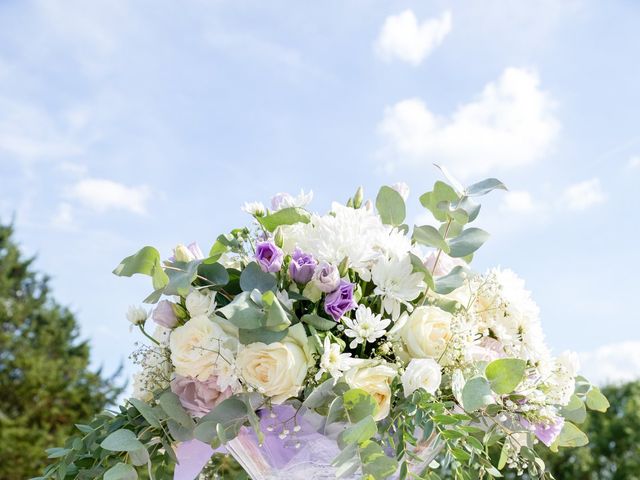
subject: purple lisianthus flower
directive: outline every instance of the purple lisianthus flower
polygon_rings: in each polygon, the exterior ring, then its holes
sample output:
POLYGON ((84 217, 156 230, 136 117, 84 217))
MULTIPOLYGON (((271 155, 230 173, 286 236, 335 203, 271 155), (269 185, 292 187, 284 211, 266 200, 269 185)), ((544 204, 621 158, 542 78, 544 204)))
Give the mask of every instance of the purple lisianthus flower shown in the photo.
POLYGON ((305 284, 310 281, 314 273, 317 263, 312 255, 302 252, 300 249, 296 248, 292 255, 291 261, 289 265, 289 274, 292 280, 300 284, 305 284))
POLYGON ((544 444, 548 447, 550 447, 559 435, 563 427, 565 422, 564 418, 560 416, 556 416, 554 420, 550 423, 542 423, 532 424, 525 419, 521 419, 520 422, 525 428, 532 430, 536 437, 544 444))
POLYGON ((174 328, 177 324, 178 320, 173 309, 172 303, 167 300, 163 300, 158 303, 152 314, 152 318, 157 324, 170 329, 174 328))
POLYGON ((207 414, 216 406, 224 400, 230 397, 232 393, 230 386, 221 392, 215 375, 210 376, 206 381, 199 381, 195 379, 177 375, 170 383, 171 391, 178 396, 183 407, 192 415, 196 417, 201 417, 207 414))
POLYGON ((325 312, 331 316, 336 322, 348 311, 354 309, 357 305, 353 298, 354 285, 344 280, 341 280, 336 290, 326 296, 324 307, 325 312))
POLYGON ((261 269, 265 272, 269 272, 273 273, 279 271, 282 266, 284 256, 282 250, 271 241, 258 242, 256 248, 255 258, 261 269))

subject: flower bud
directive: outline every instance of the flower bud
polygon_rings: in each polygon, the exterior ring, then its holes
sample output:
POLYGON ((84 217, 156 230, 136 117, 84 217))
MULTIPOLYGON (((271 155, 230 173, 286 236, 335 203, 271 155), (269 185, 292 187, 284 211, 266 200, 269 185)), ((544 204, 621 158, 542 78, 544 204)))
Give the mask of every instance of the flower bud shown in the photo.
POLYGON ((362 185, 357 190, 355 195, 354 198, 354 208, 358 209, 362 206, 363 198, 364 194, 362 185))
POLYGON ((345 257, 340 263, 338 267, 338 270, 340 277, 344 277, 348 274, 349 258, 345 257))
POLYGON ((126 316, 129 322, 130 322, 134 325, 140 325, 144 324, 146 320, 148 315, 145 309, 139 306, 131 305, 128 309, 126 316))

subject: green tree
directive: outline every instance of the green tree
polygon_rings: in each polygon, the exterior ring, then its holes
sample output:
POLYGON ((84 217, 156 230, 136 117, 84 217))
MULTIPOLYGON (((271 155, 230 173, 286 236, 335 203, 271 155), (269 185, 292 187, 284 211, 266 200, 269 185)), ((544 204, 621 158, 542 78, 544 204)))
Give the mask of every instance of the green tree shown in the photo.
POLYGON ((75 429, 74 424, 87 420, 114 401, 123 389, 113 384, 115 377, 105 378, 100 371, 92 372, 89 368, 90 349, 88 343, 79 339, 78 326, 73 314, 53 300, 48 285, 48 278, 35 271, 32 266, 33 258, 24 258, 13 238, 13 226, 0 225, 0 478, 4 480, 21 480, 38 475, 46 463, 46 448, 62 444, 75 429))
POLYGON ((573 449, 561 449, 558 455, 545 455, 545 461, 557 480, 640 480, 640 382, 633 382, 622 385, 607 387, 602 390, 611 405, 606 413, 590 412, 584 425, 581 426, 589 438, 589 444, 585 447, 573 449))

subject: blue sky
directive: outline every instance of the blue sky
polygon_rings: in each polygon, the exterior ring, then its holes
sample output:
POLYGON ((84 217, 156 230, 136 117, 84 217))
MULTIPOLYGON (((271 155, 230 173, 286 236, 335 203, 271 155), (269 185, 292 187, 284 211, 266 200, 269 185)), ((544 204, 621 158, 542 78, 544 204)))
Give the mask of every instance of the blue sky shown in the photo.
POLYGON ((244 200, 267 200, 277 191, 314 190, 314 208, 325 211, 332 199, 346 199, 361 183, 372 197, 380 185, 404 180, 412 187, 412 218, 422 221, 416 198, 438 178, 433 161, 447 166, 466 182, 496 175, 511 187, 508 194, 495 194, 486 201, 479 224, 494 234, 475 260, 479 270, 495 265, 512 268, 524 277, 540 306, 549 343, 556 352, 569 348, 582 352, 585 372, 595 378, 630 378, 640 373, 640 324, 633 273, 639 269, 637 192, 640 182, 640 64, 638 59, 640 5, 632 1, 455 2, 367 1, 290 2, 166 1, 0 1, 0 219, 7 221, 15 214, 18 237, 27 252, 38 255, 38 267, 52 275, 56 297, 78 314, 84 336, 91 340, 94 363, 112 369, 127 357, 137 337, 127 331, 125 308, 145 297, 149 287, 146 279, 118 279, 109 273, 121 258, 149 243, 168 253, 175 243, 197 240, 206 250, 218 234, 248 221, 238 209, 244 200))

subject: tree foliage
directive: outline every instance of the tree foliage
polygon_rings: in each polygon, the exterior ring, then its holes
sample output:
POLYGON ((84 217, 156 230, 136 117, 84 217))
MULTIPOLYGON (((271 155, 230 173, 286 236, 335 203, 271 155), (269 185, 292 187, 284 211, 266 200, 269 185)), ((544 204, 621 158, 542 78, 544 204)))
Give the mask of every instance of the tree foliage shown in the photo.
POLYGON ((46 462, 45 448, 61 443, 75 430, 74 425, 90 418, 116 399, 122 389, 114 384, 114 377, 105 378, 100 371, 94 372, 89 369, 89 344, 80 339, 77 322, 72 313, 53 299, 48 284, 48 278, 33 270, 33 258, 24 258, 13 237, 13 228, 9 225, 0 225, 0 478, 7 480, 22 480, 39 474, 46 462))

